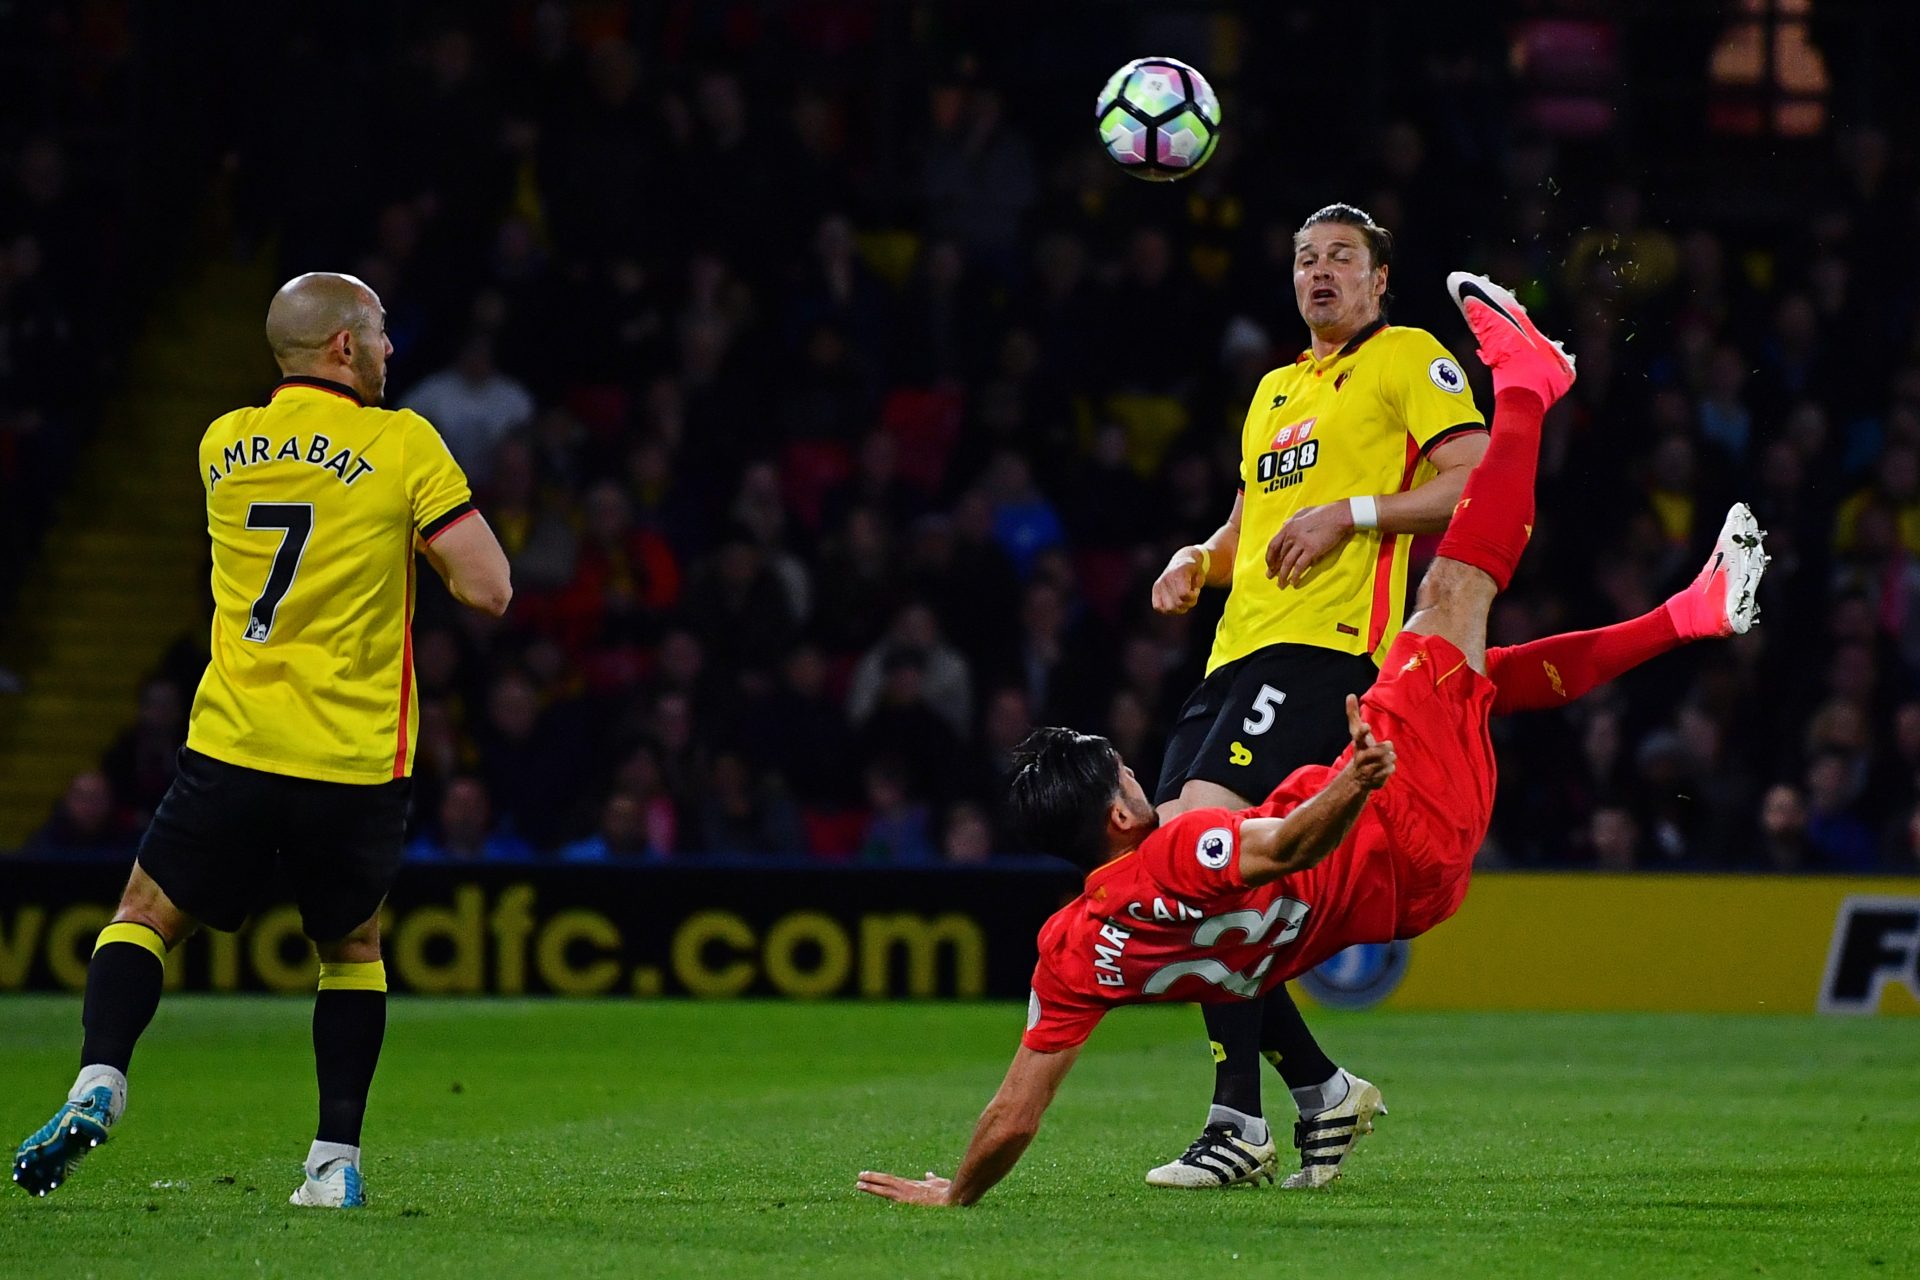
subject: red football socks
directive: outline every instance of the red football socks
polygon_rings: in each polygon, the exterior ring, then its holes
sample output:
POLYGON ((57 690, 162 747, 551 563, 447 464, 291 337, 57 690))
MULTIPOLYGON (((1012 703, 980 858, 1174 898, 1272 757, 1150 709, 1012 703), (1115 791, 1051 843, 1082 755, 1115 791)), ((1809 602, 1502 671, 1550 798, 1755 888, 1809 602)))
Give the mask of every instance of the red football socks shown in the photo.
POLYGON ((1664 605, 1634 619, 1595 630, 1551 636, 1517 646, 1487 650, 1488 675, 1496 685, 1493 715, 1563 706, 1646 661, 1685 644, 1664 605))
POLYGON ((1470 475, 1436 555, 1471 565, 1488 573, 1502 591, 1508 585, 1529 538, 1534 520, 1534 489, 1545 404, 1536 392, 1516 386, 1497 391, 1490 446, 1470 475))

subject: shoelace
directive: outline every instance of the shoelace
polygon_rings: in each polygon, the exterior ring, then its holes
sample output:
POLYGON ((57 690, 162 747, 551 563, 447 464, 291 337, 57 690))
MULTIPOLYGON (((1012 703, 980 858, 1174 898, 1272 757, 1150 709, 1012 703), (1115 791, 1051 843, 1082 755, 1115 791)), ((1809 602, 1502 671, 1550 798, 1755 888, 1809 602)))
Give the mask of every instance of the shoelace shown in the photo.
POLYGON ((1199 1157, 1219 1147, 1231 1147, 1237 1136, 1230 1125, 1223 1123, 1208 1124, 1203 1130, 1202 1135, 1194 1141, 1180 1158, 1180 1162, 1191 1165, 1199 1165, 1199 1157))

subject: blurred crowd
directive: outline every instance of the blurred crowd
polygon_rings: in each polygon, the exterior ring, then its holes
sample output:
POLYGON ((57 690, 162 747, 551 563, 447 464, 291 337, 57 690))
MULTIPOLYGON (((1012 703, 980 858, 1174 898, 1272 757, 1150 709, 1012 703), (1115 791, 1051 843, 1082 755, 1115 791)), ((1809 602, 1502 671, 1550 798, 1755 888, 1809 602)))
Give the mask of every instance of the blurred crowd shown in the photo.
MULTIPOLYGON (((1280 81, 1257 73, 1260 49, 1317 33, 1255 5, 1230 29, 1198 16, 1084 45, 1065 16, 1037 17, 1003 50, 924 17, 944 5, 670 6, 658 26, 600 6, 514 5, 511 23, 445 17, 406 35, 404 61, 380 71, 305 35, 286 39, 276 109, 235 125, 239 235, 279 236, 284 271, 353 270, 382 294, 391 320, 390 397, 437 424, 513 560, 516 602, 500 623, 462 611, 426 581, 413 638, 421 712, 412 849, 424 859, 647 862, 739 853, 911 865, 978 862, 1017 848, 999 807, 1011 748, 1037 723, 1107 733, 1151 792, 1172 714, 1200 676, 1220 600, 1179 619, 1154 616, 1147 588, 1174 548, 1210 533, 1234 502, 1239 422, 1259 376, 1306 345, 1290 287, 1291 231, 1334 198, 1363 205, 1400 238, 1391 318, 1431 328, 1479 371, 1441 280, 1461 266, 1507 281, 1580 358, 1580 383, 1548 420, 1535 543, 1493 620, 1496 644, 1607 622, 1649 609, 1696 571, 1733 498, 1755 506, 1774 554, 1755 634, 1666 656, 1570 709, 1498 722, 1502 785, 1485 865, 1920 872, 1920 221, 1912 137, 1844 119, 1788 143, 1802 178, 1747 209, 1654 188, 1655 153, 1514 124, 1512 74, 1500 50, 1406 32, 1402 81, 1337 150, 1280 81), (1220 154, 1189 183, 1152 188, 1107 165, 1090 124, 1093 89, 1150 35, 1212 72, 1229 116, 1220 154), (384 108, 316 202, 312 167, 285 163, 286 139, 324 134, 345 99, 384 108)), ((166 788, 200 659, 187 643, 146 688, 136 724, 69 793, 37 842, 47 851, 123 846, 166 788)))
MULTIPOLYGON (((113 219, 100 216, 94 197, 74 170, 69 148, 59 135, 44 133, 24 138, 15 150, 0 149, 0 611, 4 610, 41 538, 82 444, 90 436, 100 403, 95 392, 103 334, 112 332, 111 324, 95 322, 103 315, 120 231, 113 219)), ((14 677, 0 669, 0 693, 12 686, 14 677)))

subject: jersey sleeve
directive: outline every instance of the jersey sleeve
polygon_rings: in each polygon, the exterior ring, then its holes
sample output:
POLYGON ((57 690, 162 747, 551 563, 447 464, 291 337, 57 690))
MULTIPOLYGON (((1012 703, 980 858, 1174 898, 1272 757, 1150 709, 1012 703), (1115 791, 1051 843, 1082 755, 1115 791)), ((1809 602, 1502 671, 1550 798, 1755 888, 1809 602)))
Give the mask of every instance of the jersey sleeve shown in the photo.
POLYGON ((1041 1052, 1059 1052, 1084 1044, 1106 1012, 1106 1005, 1077 994, 1054 968, 1048 956, 1042 955, 1033 976, 1026 1028, 1020 1040, 1024 1047, 1041 1052))
POLYGON ((429 542, 475 509, 468 481, 438 432, 426 419, 411 411, 401 410, 405 420, 405 486, 415 528, 423 540, 429 542))
POLYGON ((1485 419, 1478 408, 1462 367, 1436 338, 1424 330, 1409 329, 1397 350, 1388 377, 1388 393, 1396 402, 1404 425, 1423 454, 1455 433, 1486 429, 1485 419))
POLYGON ((1239 871, 1238 850, 1242 823, 1249 814, 1221 809, 1202 809, 1183 814, 1151 835, 1141 849, 1144 871, 1156 885, 1183 901, 1200 905, 1238 893, 1247 887, 1239 871))

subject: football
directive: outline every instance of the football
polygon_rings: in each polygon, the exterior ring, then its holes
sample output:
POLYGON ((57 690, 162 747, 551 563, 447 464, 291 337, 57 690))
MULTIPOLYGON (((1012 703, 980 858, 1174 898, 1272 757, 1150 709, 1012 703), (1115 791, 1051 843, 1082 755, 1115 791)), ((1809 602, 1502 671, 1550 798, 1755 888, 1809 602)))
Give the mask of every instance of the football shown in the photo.
POLYGON ((1202 75, 1192 67, 1173 58, 1151 57, 1133 60, 1111 76, 1097 98, 1096 119, 1100 138, 1108 156, 1126 172, 1148 181, 1173 181, 1193 173, 1207 161, 1216 148, 1221 117, 1217 95, 1202 75))

